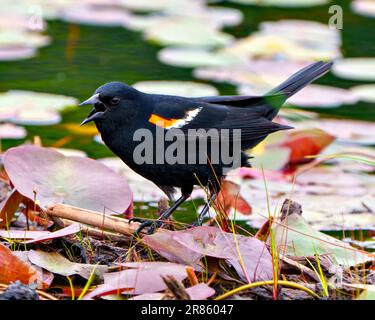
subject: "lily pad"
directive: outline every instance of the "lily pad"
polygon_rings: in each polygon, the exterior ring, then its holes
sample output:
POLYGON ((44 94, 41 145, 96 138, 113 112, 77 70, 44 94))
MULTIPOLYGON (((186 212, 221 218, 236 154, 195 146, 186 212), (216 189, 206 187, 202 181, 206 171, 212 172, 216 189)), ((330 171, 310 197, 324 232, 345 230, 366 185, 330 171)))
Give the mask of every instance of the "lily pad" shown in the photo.
POLYGON ((35 48, 19 46, 15 47, 13 46, 11 47, 0 47, 0 61, 9 61, 27 59, 32 57, 36 55, 37 50, 35 48))
POLYGON ((163 280, 162 276, 173 276, 178 281, 184 280, 187 276, 186 269, 186 265, 177 264, 165 262, 141 262, 139 263, 127 263, 121 264, 130 269, 128 269, 123 271, 104 274, 104 284, 99 287, 85 296, 84 299, 87 300, 91 299, 97 296, 101 296, 113 293, 121 292, 125 294, 142 294, 158 292, 166 289, 167 287, 163 280))
POLYGON ((371 18, 375 18, 375 5, 374 1, 370 0, 355 0, 351 2, 351 7, 354 12, 363 16, 369 17, 371 18))
POLYGON ((129 168, 121 159, 117 158, 105 158, 98 160, 102 163, 110 168, 117 173, 124 177, 128 183, 131 188, 133 195, 133 200, 136 202, 158 202, 161 197, 165 196, 163 192, 152 182, 146 179, 129 168))
POLYGON ((146 29, 144 35, 147 40, 151 40, 159 44, 164 45, 197 46, 204 47, 219 47, 227 45, 233 41, 233 37, 230 35, 223 32, 199 19, 180 17, 172 17, 166 21, 163 21, 154 25, 148 29, 146 29))
POLYGON ((136 89, 147 93, 158 94, 174 95, 190 97, 213 96, 218 95, 218 92, 216 88, 210 85, 193 82, 183 81, 145 81, 143 82, 138 82, 133 85, 136 89))
POLYGON ((375 103, 375 84, 369 84, 367 85, 363 85, 352 87, 351 90, 354 94, 358 96, 360 100, 369 103, 375 103))
POLYGON ((32 146, 20 146, 8 150, 4 156, 4 165, 7 173, 15 188, 24 196, 32 200, 36 197, 40 205, 44 207, 58 203, 62 203, 87 209, 100 212, 105 212, 108 214, 125 212, 132 201, 132 194, 125 180, 107 167, 94 160, 82 157, 66 157, 62 154, 56 151, 51 149, 32 146))
POLYGON ((120 26, 124 24, 129 15, 125 10, 118 9, 112 8, 113 9, 99 6, 94 6, 85 5, 81 6, 74 6, 64 11, 61 15, 62 20, 69 22, 84 24, 93 25, 116 26, 120 26))
POLYGON ((329 60, 341 57, 341 52, 339 48, 335 46, 331 47, 318 46, 312 47, 308 43, 300 41, 300 42, 275 34, 263 34, 262 32, 252 33, 249 37, 237 41, 228 48, 229 51, 238 55, 253 58, 261 57, 264 58, 269 58, 304 61, 317 60, 329 60))
POLYGON ((227 53, 223 51, 215 51, 213 52, 206 49, 187 47, 168 47, 158 52, 158 59, 162 62, 166 64, 181 67, 193 68, 198 67, 216 67, 225 66, 225 67, 241 63, 241 59, 233 54, 227 53))
POLYGON ((35 48, 44 46, 48 45, 50 41, 48 36, 43 35, 35 32, 15 30, 10 30, 6 31, 0 31, 0 47, 4 47, 21 46, 35 47, 35 48))
POLYGON ((335 76, 342 78, 351 80, 364 81, 375 81, 375 58, 345 58, 347 59, 336 60, 332 68, 332 71, 335 76))
POLYGON ((290 8, 295 8, 293 7, 299 8, 310 7, 322 5, 329 3, 330 0, 308 0, 310 1, 302 0, 230 0, 230 1, 235 3, 252 5, 265 6, 283 7, 290 8))
POLYGON ((374 128, 375 126, 373 122, 362 121, 352 120, 328 119, 320 119, 316 121, 295 122, 293 125, 296 128, 318 128, 327 132, 337 138, 339 142, 344 143, 356 144, 371 145, 375 144, 375 133, 374 128))
POLYGON ((318 85, 309 85, 299 92, 288 99, 288 103, 299 106, 304 107, 331 108, 339 107, 343 105, 350 104, 356 104, 358 101, 358 96, 355 92, 348 90, 340 88, 318 85))
POLYGON ((304 20, 282 20, 278 21, 270 21, 262 22, 259 26, 260 32, 263 34, 274 35, 278 35, 293 41, 295 41, 307 46, 314 48, 336 48, 341 45, 341 36, 339 30, 331 28, 326 24, 314 21, 304 20))
POLYGON ((48 125, 60 122, 61 118, 58 112, 68 106, 78 105, 78 100, 72 97, 44 93, 40 93, 29 91, 24 91, 12 90, 4 93, 0 93, 0 121, 10 121, 17 124, 34 125, 48 125))
POLYGON ((291 150, 286 147, 279 147, 275 148, 271 148, 267 149, 264 153, 253 153, 251 154, 254 158, 250 160, 252 167, 261 169, 262 168, 266 170, 278 170, 283 168, 288 162, 291 154, 291 150))
POLYGON ((178 8, 181 10, 185 10, 187 9, 194 10, 194 7, 200 7, 204 3, 200 0, 143 0, 120 0, 119 3, 123 6, 131 10, 136 11, 164 11, 169 9, 178 8))
POLYGON ((0 125, 0 139, 23 139, 26 137, 27 133, 26 129, 22 127, 13 125, 14 124, 4 124, 0 125))

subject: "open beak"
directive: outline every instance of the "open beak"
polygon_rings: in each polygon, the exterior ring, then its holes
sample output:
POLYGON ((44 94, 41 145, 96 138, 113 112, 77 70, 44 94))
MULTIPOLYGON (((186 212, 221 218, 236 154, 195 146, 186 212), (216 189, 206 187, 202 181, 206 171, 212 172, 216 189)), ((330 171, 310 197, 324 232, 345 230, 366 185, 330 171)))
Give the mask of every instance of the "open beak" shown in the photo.
POLYGON ((85 124, 94 120, 101 119, 105 116, 104 115, 106 108, 104 104, 99 100, 99 93, 97 93, 85 101, 79 104, 79 106, 91 105, 95 106, 94 107, 87 117, 80 125, 85 125, 85 124))

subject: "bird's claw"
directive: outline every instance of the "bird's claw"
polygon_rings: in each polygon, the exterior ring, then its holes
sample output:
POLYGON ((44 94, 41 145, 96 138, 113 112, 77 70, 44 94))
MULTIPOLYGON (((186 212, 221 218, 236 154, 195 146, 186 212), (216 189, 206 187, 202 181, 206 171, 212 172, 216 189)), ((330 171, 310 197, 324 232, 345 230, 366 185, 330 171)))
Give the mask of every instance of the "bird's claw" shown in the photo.
POLYGON ((131 222, 135 222, 133 221, 140 222, 141 222, 140 226, 138 228, 133 234, 134 237, 138 237, 139 233, 145 228, 149 227, 148 231, 147 232, 148 235, 152 234, 159 228, 163 225, 163 221, 161 220, 152 221, 150 220, 145 221, 145 220, 138 218, 134 218, 128 221, 131 222))

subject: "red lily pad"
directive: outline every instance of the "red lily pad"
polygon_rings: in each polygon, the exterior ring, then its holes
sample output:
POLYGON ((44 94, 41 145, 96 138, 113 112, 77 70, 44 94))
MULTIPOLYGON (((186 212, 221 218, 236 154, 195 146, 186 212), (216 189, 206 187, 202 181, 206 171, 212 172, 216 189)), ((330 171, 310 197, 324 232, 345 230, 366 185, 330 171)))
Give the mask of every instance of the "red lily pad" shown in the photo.
POLYGON ((95 211, 109 213, 121 213, 125 212, 132 202, 132 193, 126 181, 120 176, 104 165, 94 160, 88 158, 72 156, 67 157, 56 151, 51 149, 32 146, 20 146, 8 150, 4 155, 4 167, 10 179, 16 190, 24 196, 32 200, 36 198, 40 206, 44 207, 58 203, 62 203, 95 211))

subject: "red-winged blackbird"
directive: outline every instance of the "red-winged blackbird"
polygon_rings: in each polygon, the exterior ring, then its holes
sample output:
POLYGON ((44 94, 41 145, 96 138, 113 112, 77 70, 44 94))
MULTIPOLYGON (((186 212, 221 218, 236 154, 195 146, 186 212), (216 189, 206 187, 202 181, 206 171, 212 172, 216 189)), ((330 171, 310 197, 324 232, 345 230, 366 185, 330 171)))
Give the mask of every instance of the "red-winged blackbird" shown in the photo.
POLYGON ((250 166, 249 157, 245 152, 264 140, 269 134, 280 130, 291 129, 291 127, 272 122, 278 111, 285 101, 304 87, 329 71, 332 63, 317 62, 306 67, 263 96, 223 96, 192 98, 166 95, 146 94, 120 82, 110 82, 98 88, 93 96, 80 105, 92 104, 94 107, 82 124, 94 121, 105 144, 133 170, 153 182, 172 199, 177 187, 181 189, 182 196, 155 222, 149 221, 143 222, 137 232, 149 225, 151 234, 159 226, 190 196, 194 185, 208 186, 210 196, 199 217, 200 224, 211 203, 219 191, 221 179, 225 176, 226 168, 238 166, 250 166), (134 155, 142 142, 145 147, 142 155, 150 151, 151 156, 140 161, 134 155), (232 163, 225 162, 221 151, 227 147, 231 155, 232 163), (173 138, 157 140, 158 130, 166 135, 170 134, 173 138), (217 135, 203 135, 215 128, 217 135), (208 148, 201 150, 200 144, 203 140, 208 148), (171 162, 168 156, 180 160, 171 162), (151 143, 146 143, 147 136, 151 139, 151 143), (213 159, 214 154, 219 154, 219 158, 213 159), (239 144, 240 149, 236 154, 236 148, 239 144), (196 131, 200 134, 190 134, 196 131), (170 146, 173 152, 167 150, 170 146), (160 160, 160 151, 163 156, 160 160))

